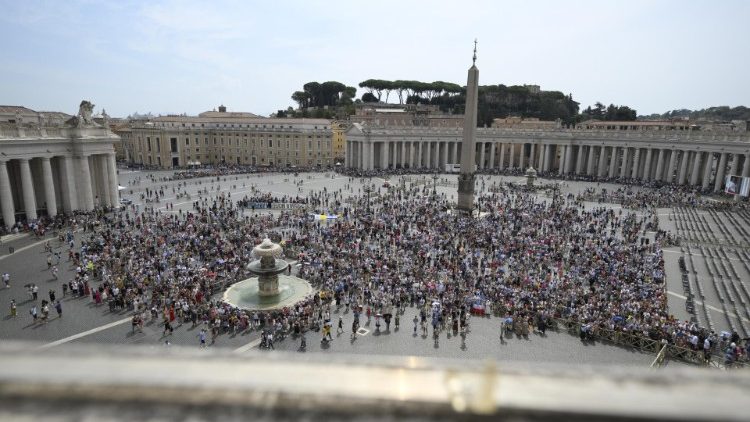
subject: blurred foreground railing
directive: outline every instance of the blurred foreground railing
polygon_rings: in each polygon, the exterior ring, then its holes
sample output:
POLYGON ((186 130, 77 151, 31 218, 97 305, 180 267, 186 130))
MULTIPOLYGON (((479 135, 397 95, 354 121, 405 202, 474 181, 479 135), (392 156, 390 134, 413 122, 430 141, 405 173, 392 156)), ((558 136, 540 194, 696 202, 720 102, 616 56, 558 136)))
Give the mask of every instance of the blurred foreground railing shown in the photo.
POLYGON ((35 345, 6 343, 0 347, 0 420, 220 420, 224 421, 261 420, 355 421, 360 420, 519 420, 746 420, 746 412, 740 408, 750 387, 750 379, 744 371, 728 373, 695 368, 676 368, 655 372, 644 368, 561 366, 538 363, 503 365, 492 362, 440 360, 416 357, 347 356, 342 354, 248 353, 241 355, 217 349, 151 347, 147 348, 104 348, 97 345, 81 345, 76 348, 62 347, 47 351, 34 351, 35 345))

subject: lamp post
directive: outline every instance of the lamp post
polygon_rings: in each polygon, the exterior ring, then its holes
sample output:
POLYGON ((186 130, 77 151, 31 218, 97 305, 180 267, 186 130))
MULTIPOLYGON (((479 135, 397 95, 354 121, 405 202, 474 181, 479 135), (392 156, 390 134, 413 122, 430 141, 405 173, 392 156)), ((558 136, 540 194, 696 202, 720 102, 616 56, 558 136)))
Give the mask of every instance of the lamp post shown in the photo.
POLYGON ((369 214, 370 210, 370 195, 371 189, 369 185, 366 185, 363 189, 366 195, 366 201, 367 211, 369 214))
POLYGON ((433 179, 433 197, 436 197, 436 184, 439 177, 436 172, 432 177, 433 179))

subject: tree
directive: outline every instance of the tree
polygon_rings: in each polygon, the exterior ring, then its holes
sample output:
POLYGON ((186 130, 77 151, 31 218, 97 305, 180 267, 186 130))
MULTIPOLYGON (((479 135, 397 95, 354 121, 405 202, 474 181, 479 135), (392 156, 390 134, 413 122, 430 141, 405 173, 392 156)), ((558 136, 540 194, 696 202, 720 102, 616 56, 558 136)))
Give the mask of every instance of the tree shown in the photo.
POLYGON ((310 99, 307 107, 319 107, 321 85, 317 82, 309 82, 303 85, 303 90, 308 94, 310 99))
POLYGON ((292 94, 291 98, 296 102, 297 102, 299 107, 297 108, 303 109, 308 107, 309 105, 310 98, 311 98, 309 93, 307 92, 301 91, 297 91, 292 94))
POLYGON ((398 96, 399 100, 399 104, 403 104, 404 97, 403 96, 408 81, 400 80, 395 80, 397 81, 393 81, 393 88, 391 89, 395 90, 398 96))
POLYGON ((337 105, 340 99, 340 94, 346 89, 345 85, 339 82, 335 81, 328 81, 320 84, 320 94, 319 103, 315 105, 318 107, 333 106, 337 105))
POLYGON ((373 94, 370 92, 366 92, 368 93, 363 94, 362 98, 362 102, 367 103, 376 103, 378 102, 378 98, 373 94))

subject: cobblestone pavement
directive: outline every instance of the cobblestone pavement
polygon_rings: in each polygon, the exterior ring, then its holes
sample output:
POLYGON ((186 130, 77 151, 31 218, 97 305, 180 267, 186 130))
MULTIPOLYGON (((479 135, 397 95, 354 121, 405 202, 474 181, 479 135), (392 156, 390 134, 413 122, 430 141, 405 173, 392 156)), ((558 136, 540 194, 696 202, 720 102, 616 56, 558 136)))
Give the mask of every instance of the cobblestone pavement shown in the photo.
MULTIPOLYGON (((132 333, 128 312, 110 312, 106 306, 95 307, 90 298, 73 298, 69 296, 63 299, 63 317, 59 319, 52 307, 49 322, 33 324, 29 311, 33 303, 24 285, 35 282, 39 287, 39 301, 47 297, 51 288, 59 299, 62 295, 61 282, 70 280, 74 271, 67 261, 67 249, 58 246, 56 240, 51 241, 57 251, 61 252, 63 262, 59 265, 59 280, 54 280, 48 270, 42 242, 32 236, 11 241, 17 246, 14 255, 0 254, 0 273, 7 271, 11 274, 11 288, 0 290, 0 338, 38 341, 41 345, 55 342, 137 344, 164 347, 167 340, 173 346, 198 347, 199 327, 194 328, 189 325, 176 326, 174 334, 163 337, 162 328, 155 323, 145 325, 143 332, 132 333), (18 305, 18 317, 9 317, 10 300, 14 297, 18 305)), ((541 361, 579 363, 619 363, 647 366, 654 356, 606 344, 582 344, 577 337, 564 333, 548 332, 545 339, 535 333, 527 339, 508 338, 501 340, 498 331, 498 319, 473 318, 471 330, 463 346, 460 338, 442 333, 436 345, 432 337, 413 336, 411 319, 416 311, 407 308, 398 331, 392 326, 390 332, 375 330, 374 323, 362 327, 369 331, 350 342, 351 314, 343 314, 345 332, 327 347, 321 347, 319 333, 310 332, 307 336, 308 352, 411 355, 480 358, 492 357, 496 359, 514 361, 541 361)), ((310 192, 326 189, 330 192, 341 189, 344 196, 360 194, 363 184, 357 179, 351 183, 353 189, 349 192, 344 190, 349 181, 348 177, 330 174, 301 174, 298 178, 285 174, 225 176, 218 183, 215 178, 190 179, 186 181, 152 182, 145 177, 150 174, 160 177, 169 176, 172 172, 139 172, 121 171, 120 184, 126 187, 121 196, 131 199, 142 209, 140 194, 146 188, 164 187, 165 195, 161 202, 153 205, 162 212, 166 212, 166 202, 174 202, 174 212, 189 211, 193 202, 198 200, 197 189, 209 188, 209 196, 228 191, 235 200, 251 194, 253 183, 260 192, 269 192, 275 195, 306 195, 310 192), (176 199, 171 187, 186 182, 191 198, 176 199), (132 186, 127 183, 142 176, 141 184, 132 186), (302 180, 301 188, 294 182, 302 180)), ((258 343, 259 334, 255 332, 234 335, 221 334, 213 346, 245 350, 258 343)), ((566 182, 559 185, 563 194, 572 193, 597 184, 582 182, 566 182)), ((493 181, 523 181, 523 177, 484 176, 486 188, 493 181)), ((277 349, 296 350, 300 340, 287 339, 276 344, 277 349)), ((437 186, 437 192, 448 197, 455 196, 455 187, 437 186)), ((384 179, 374 178, 367 181, 382 189, 384 179)), ((425 175, 425 187, 432 191, 432 178, 425 175)), ((441 175, 446 182, 453 182, 456 175, 441 175)), ((667 275, 679 270, 675 267, 667 266, 667 275)), ((389 181, 397 187, 400 182, 394 177, 389 181)), ((586 203, 587 207, 604 206, 596 203, 586 203)), ((335 325, 339 314, 333 315, 335 325)), ((540 200, 550 200, 541 195, 540 200)), ((423 176, 411 176, 419 180, 423 176)))

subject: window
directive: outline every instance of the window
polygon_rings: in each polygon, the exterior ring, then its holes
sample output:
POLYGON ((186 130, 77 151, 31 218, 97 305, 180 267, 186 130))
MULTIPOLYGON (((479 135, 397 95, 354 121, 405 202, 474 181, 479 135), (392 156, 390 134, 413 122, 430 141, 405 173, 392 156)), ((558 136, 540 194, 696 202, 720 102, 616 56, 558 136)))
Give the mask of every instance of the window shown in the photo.
POLYGON ((186 138, 185 141, 185 145, 189 145, 189 138, 186 138))
POLYGON ((273 146, 273 141, 274 140, 270 139, 269 138, 268 143, 269 148, 272 148, 273 146))

